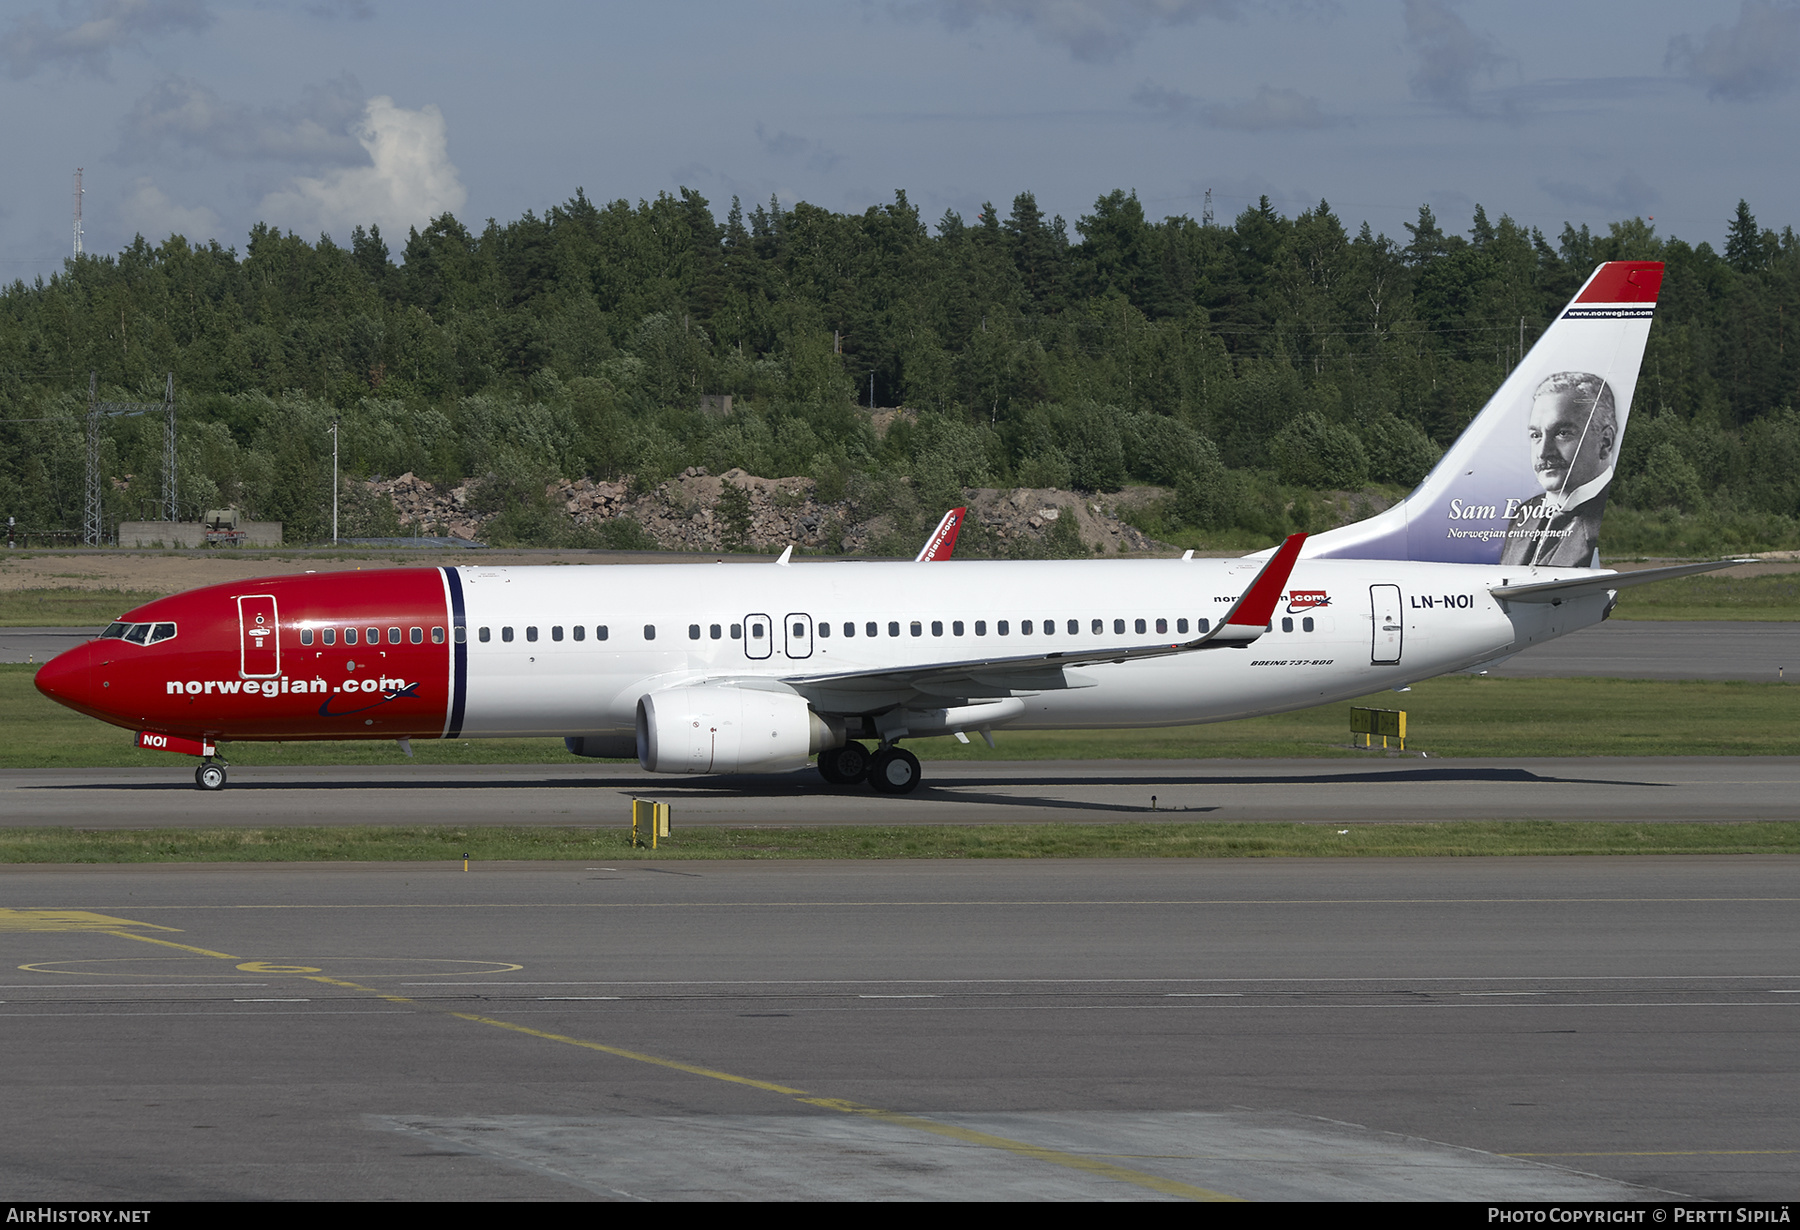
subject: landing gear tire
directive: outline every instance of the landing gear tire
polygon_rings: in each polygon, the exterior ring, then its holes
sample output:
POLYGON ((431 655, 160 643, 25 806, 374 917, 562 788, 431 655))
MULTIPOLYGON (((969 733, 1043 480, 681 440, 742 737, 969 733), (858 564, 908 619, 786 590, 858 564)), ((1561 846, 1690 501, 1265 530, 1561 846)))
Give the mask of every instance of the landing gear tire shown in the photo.
POLYGON ((841 747, 826 749, 819 753, 818 766, 820 774, 826 782, 835 785, 848 785, 862 781, 870 773, 871 755, 863 744, 850 742, 841 747))
POLYGON ((227 780, 226 766, 214 763, 207 763, 198 766, 195 772, 195 781, 197 786, 204 791, 216 791, 223 788, 227 780))
POLYGON ((922 776, 919 761, 909 752, 897 747, 890 747, 876 753, 869 770, 869 783, 877 792, 889 794, 903 794, 912 792, 919 784, 922 776))

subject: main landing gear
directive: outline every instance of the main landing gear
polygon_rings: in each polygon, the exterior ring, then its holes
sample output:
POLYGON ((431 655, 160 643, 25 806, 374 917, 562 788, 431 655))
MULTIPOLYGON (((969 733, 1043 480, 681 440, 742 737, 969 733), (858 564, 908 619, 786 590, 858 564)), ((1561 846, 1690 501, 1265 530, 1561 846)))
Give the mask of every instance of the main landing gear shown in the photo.
POLYGON ((891 744, 871 754, 864 744, 851 741, 838 748, 827 749, 819 753, 818 766, 821 776, 829 783, 835 785, 849 785, 866 779, 871 787, 878 792, 888 794, 908 794, 918 786, 922 776, 919 761, 911 753, 891 744))
POLYGON ((227 768, 225 764, 208 760, 197 766, 194 774, 196 785, 204 791, 217 791, 225 786, 227 779, 227 768))

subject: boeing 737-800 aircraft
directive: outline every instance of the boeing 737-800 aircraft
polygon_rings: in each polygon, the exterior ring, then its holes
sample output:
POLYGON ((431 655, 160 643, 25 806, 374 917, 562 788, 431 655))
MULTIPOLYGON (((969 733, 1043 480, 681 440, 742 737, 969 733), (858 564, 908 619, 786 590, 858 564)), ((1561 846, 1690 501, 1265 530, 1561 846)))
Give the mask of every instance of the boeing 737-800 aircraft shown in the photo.
POLYGON ((647 771, 694 774, 792 771, 815 757, 825 779, 904 794, 921 780, 903 739, 993 729, 1124 728, 1198 724, 1313 706, 1481 665, 1602 620, 1620 587, 1725 565, 1701 564, 1622 575, 1599 568, 1595 541, 1662 277, 1660 263, 1618 262, 1600 266, 1423 483, 1404 502, 1369 520, 1305 539, 1298 534, 1264 558, 1038 562, 952 561, 926 546, 937 566, 865 562, 505 568, 480 565, 289 576, 207 588, 146 603, 40 670, 36 686, 59 703, 136 732, 139 745, 202 756, 195 780, 205 789, 224 785, 223 741, 561 736, 576 756, 636 757, 647 771))

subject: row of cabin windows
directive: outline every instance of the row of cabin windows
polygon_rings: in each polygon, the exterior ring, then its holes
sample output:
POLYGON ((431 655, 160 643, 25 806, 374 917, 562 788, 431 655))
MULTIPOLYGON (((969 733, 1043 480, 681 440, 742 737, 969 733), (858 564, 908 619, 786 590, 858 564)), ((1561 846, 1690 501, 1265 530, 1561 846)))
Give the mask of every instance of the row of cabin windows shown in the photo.
MULTIPOLYGON (((353 647, 362 639, 371 646, 382 643, 380 627, 342 629, 343 643, 353 647)), ((1040 627, 1043 636, 1057 635, 1056 619, 1018 621, 1018 634, 1030 636, 1040 627)), ((327 627, 316 630, 319 644, 334 646, 339 630, 327 627)), ((405 631, 405 639, 415 645, 424 643, 425 629, 415 626, 405 631)), ((723 640, 726 626, 715 623, 706 626, 706 639, 723 640)), ((996 636, 1012 635, 1012 620, 997 620, 992 627, 996 636)), ((402 644, 403 629, 392 625, 386 629, 387 644, 402 644)), ((1131 632, 1148 635, 1152 621, 1141 618, 1131 621, 1131 632)), ((587 640, 587 627, 576 625, 568 629, 569 638, 578 643, 587 640)), ((881 635, 881 623, 870 620, 863 625, 863 635, 873 638, 881 635)), ((912 637, 924 636, 925 622, 912 619, 906 628, 912 637)), ((902 635, 901 621, 887 621, 885 634, 896 639, 902 635)), ((1153 621, 1156 635, 1168 635, 1171 621, 1163 617, 1153 621)), ((1127 620, 1118 618, 1111 620, 1111 630, 1116 636, 1127 633, 1127 620)), ((444 644, 446 637, 442 625, 430 628, 431 643, 444 644)), ((524 641, 534 643, 540 639, 538 626, 524 626, 524 641)), ((988 620, 973 620, 974 636, 986 636, 989 632, 988 620)), ((820 638, 832 637, 832 623, 821 620, 815 627, 820 638)), ((315 644, 315 629, 305 626, 301 631, 302 646, 315 644)), ((1090 634, 1105 635, 1107 620, 1091 619, 1090 634)), ((1182 617, 1173 621, 1176 634, 1189 634, 1190 620, 1182 617)), ((750 624, 751 639, 758 640, 767 634, 760 620, 750 624)), ((959 637, 966 635, 965 621, 952 620, 949 634, 959 637)), ((566 629, 559 625, 549 627, 550 641, 563 642, 566 629)), ((841 624, 843 638, 855 638, 858 624, 846 621, 841 624)), ((594 630, 595 641, 609 641, 609 625, 597 625, 594 630)), ((929 624, 932 637, 945 635, 945 621, 933 620, 929 624)), ((1193 629, 1202 635, 1210 631, 1210 620, 1203 618, 1193 621, 1193 629)), ((1080 634, 1080 620, 1070 619, 1065 622, 1065 635, 1080 634)), ((501 642, 513 643, 516 631, 510 626, 500 627, 501 642)), ((688 624, 689 640, 702 640, 702 624, 688 624)), ((484 626, 477 629, 477 639, 484 644, 492 640, 492 629, 484 626)), ((743 624, 730 624, 730 638, 735 641, 743 636, 743 624)), ((1300 620, 1303 632, 1314 632, 1316 623, 1311 616, 1300 620)), ((796 639, 806 637, 806 624, 797 622, 791 632, 796 639)), ((644 640, 656 640, 656 625, 643 626, 644 640)), ((1295 620, 1285 616, 1281 622, 1283 632, 1294 632, 1295 620)), ((454 639, 459 644, 466 642, 466 629, 457 627, 454 639)), ((173 625, 157 625, 158 633, 167 628, 166 636, 173 636, 173 625)), ((131 626, 127 636, 138 631, 138 626, 131 626)))
MULTIPOLYGON (((696 623, 687 626, 688 640, 723 640, 726 635, 726 625, 715 623, 704 626, 696 623)), ((769 633, 762 621, 752 621, 748 627, 751 640, 760 640, 769 633)), ((1012 620, 998 620, 993 623, 993 632, 1001 637, 1013 634, 1012 620)), ((568 638, 578 643, 587 640, 587 628, 578 624, 568 629, 568 638)), ((1017 626, 1019 635, 1033 635, 1040 625, 1036 620, 1021 620, 1017 626)), ((876 620, 863 624, 863 636, 880 637, 882 625, 876 620)), ((1148 634, 1152 621, 1141 618, 1131 622, 1131 630, 1139 634, 1148 634)), ((524 641, 536 644, 541 634, 538 626, 524 626, 524 641)), ((949 623, 951 636, 966 636, 966 621, 954 620, 949 623)), ((887 621, 886 635, 897 638, 903 634, 901 621, 887 621)), ((506 644, 515 641, 515 628, 502 625, 499 639, 506 644)), ((566 634, 563 626, 550 626, 549 640, 562 643, 566 634)), ((1171 621, 1161 617, 1153 621, 1157 635, 1169 633, 1171 621)), ((1048 636, 1057 634, 1057 620, 1041 620, 1042 634, 1048 636)), ((989 621, 977 620, 973 622, 974 636, 989 635, 989 621)), ((832 637, 832 624, 823 620, 815 626, 818 637, 832 637)), ((1111 632, 1120 636, 1127 633, 1126 619, 1111 620, 1111 632)), ((1190 620, 1182 618, 1172 621, 1177 635, 1190 632, 1190 620)), ((609 641, 610 626, 599 625, 594 628, 594 640, 609 641)), ((729 624, 729 637, 734 641, 744 637, 744 624, 729 624)), ((916 620, 908 623, 911 636, 923 637, 925 622, 916 620)), ((841 624, 843 638, 855 638, 858 625, 847 621, 841 624)), ((1095 618, 1090 624, 1091 634, 1104 635, 1107 621, 1095 618)), ((930 621, 931 636, 945 636, 944 620, 930 621)), ((1210 621, 1204 618, 1193 621, 1193 629, 1202 634, 1210 631, 1210 621)), ((483 643, 492 641, 492 628, 479 627, 476 638, 483 643)), ((1080 634, 1080 620, 1066 620, 1066 635, 1080 634)), ((644 640, 656 640, 657 628, 652 623, 643 626, 644 640)), ((795 623, 791 634, 800 639, 807 635, 805 623, 795 623)), ((1312 631, 1310 617, 1305 630, 1312 631)))
MULTIPOLYGON (((382 628, 370 626, 365 629, 346 627, 342 629, 343 643, 348 646, 356 646, 361 641, 371 646, 382 644, 382 628)), ((317 642, 328 647, 336 644, 339 630, 334 627, 313 628, 303 626, 299 635, 302 646, 310 646, 317 642)), ((391 626, 386 629, 387 644, 400 645, 404 639, 414 645, 424 643, 426 630, 418 625, 403 630, 400 626, 391 626)), ((445 644, 446 634, 443 626, 435 626, 429 629, 431 643, 445 644)), ((462 641, 459 628, 458 643, 462 641)))

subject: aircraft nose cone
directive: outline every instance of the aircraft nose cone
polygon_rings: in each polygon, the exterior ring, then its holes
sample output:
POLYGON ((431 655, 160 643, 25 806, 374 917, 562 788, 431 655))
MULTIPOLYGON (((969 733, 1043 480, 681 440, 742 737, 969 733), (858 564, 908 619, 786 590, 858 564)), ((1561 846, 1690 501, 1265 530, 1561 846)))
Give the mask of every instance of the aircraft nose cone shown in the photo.
POLYGON ((93 708, 92 661, 94 647, 90 644, 84 644, 68 650, 52 659, 41 667, 34 680, 39 691, 49 698, 71 708, 87 710, 93 708))

